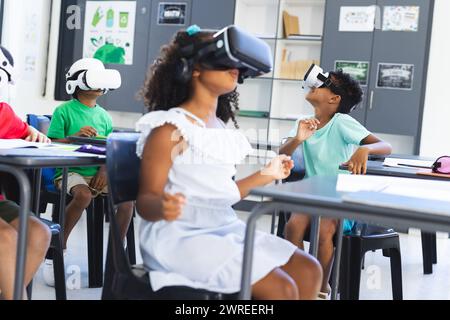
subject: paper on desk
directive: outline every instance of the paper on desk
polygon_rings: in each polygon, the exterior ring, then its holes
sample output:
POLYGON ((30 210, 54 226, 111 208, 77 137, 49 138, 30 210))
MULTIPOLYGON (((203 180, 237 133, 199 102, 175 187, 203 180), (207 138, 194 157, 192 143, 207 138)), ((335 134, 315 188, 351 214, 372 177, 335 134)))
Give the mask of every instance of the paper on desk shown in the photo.
POLYGON ((39 148, 47 146, 51 145, 50 144, 46 143, 33 142, 29 142, 24 140, 18 139, 0 139, 0 149, 5 149, 26 148, 39 148))
POLYGON ((419 160, 410 159, 392 158, 385 158, 383 165, 385 166, 394 167, 399 167, 403 168, 408 167, 416 167, 431 168, 434 162, 435 161, 419 160))
POLYGON ((371 191, 394 195, 418 198, 430 200, 436 200, 450 202, 450 183, 446 181, 440 181, 420 179, 400 178, 395 177, 375 176, 353 175, 346 175, 342 174, 339 175, 336 190, 342 192, 350 192, 371 191))

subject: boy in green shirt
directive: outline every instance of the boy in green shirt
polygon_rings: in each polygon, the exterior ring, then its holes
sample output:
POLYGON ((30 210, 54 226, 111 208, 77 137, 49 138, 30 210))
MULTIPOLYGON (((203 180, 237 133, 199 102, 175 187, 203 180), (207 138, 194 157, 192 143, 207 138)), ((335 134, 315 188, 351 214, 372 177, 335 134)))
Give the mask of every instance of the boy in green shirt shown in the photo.
MULTIPOLYGON (((307 101, 311 103, 316 114, 312 117, 306 117, 299 119, 290 133, 287 142, 280 147, 280 154, 292 155, 298 147, 302 146, 306 171, 306 177, 338 175, 346 172, 339 170, 339 166, 344 163, 348 165, 349 171, 354 174, 365 174, 369 154, 390 154, 392 150, 390 144, 382 141, 371 133, 357 121, 348 115, 354 107, 362 101, 362 91, 358 83, 348 75, 339 70, 330 73, 330 82, 325 82, 318 88, 311 88, 306 97, 307 101), (354 153, 354 146, 359 146, 354 153)), ((334 249, 333 238, 337 228, 337 219, 321 219, 319 242, 318 259, 323 269, 323 279, 321 297, 326 298, 331 291, 328 283, 332 265, 334 249)), ((303 239, 310 222, 309 216, 298 214, 292 214, 286 226, 286 238, 303 249, 303 239)), ((353 227, 354 221, 344 220, 344 232, 349 232, 353 227)))
MULTIPOLYGON (((107 111, 97 104, 97 99, 104 94, 107 90, 89 90, 83 89, 77 84, 72 95, 73 99, 57 107, 53 115, 48 132, 48 136, 55 142, 66 143, 71 143, 66 137, 71 136, 89 137, 106 136, 112 132, 112 120, 107 111)), ((69 168, 68 185, 68 192, 72 197, 72 199, 66 208, 65 217, 63 248, 66 249, 68 237, 80 218, 83 212, 89 205, 93 198, 97 197, 98 195, 108 193, 106 167, 103 166, 99 167, 79 167, 69 168)), ((119 205, 117 209, 117 217, 121 235, 123 240, 125 238, 133 212, 133 202, 128 202, 119 205)), ((84 65, 98 67, 99 61, 95 59, 82 59, 75 63, 74 66, 87 61, 84 65)), ((57 169, 55 177, 55 185, 61 190, 62 178, 62 171, 57 169)), ((86 71, 85 69, 77 72, 71 77, 67 77, 68 83, 78 77, 80 72, 86 71)), ((96 68, 87 71, 95 72, 96 68)), ((50 278, 49 285, 53 284, 50 278)))

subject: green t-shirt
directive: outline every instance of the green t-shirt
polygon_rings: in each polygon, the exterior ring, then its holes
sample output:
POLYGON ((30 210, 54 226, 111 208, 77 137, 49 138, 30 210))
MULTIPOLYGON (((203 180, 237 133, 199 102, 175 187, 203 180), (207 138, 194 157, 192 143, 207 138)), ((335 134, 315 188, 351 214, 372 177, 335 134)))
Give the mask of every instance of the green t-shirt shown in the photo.
MULTIPOLYGON (((63 139, 80 131, 81 127, 90 126, 96 129, 98 135, 107 136, 113 131, 112 126, 112 119, 105 109, 97 105, 93 108, 89 107, 74 99, 57 107, 53 114, 48 132, 48 136, 53 139, 63 139)), ((72 168, 69 168, 69 172, 75 172, 83 176, 95 176, 99 168, 97 167, 76 167, 72 168)), ((55 177, 56 178, 62 175, 62 169, 57 169, 55 177)))
MULTIPOLYGON (((354 151, 355 146, 359 146, 362 140, 371 134, 368 130, 352 117, 346 114, 337 113, 324 127, 316 131, 310 138, 303 142, 302 149, 305 163, 306 177, 319 176, 334 176, 341 173, 349 175, 349 171, 340 170, 339 166, 350 159, 354 151)), ((298 119, 288 137, 295 137, 297 133, 298 124, 301 120, 315 117, 311 116, 298 119)), ((348 220, 344 220, 344 232, 348 232, 353 228, 354 221, 348 220)))

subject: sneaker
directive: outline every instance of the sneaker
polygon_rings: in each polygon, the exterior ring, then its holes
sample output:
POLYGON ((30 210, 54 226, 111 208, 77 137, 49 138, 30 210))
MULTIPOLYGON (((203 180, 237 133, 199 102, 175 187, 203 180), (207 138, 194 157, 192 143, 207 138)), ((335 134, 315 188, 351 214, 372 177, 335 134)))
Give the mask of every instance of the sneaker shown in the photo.
POLYGON ((320 292, 319 291, 317 300, 331 300, 331 294, 330 292, 324 293, 326 292, 320 292))
MULTIPOLYGON (((53 260, 51 259, 45 259, 43 270, 43 275, 44 281, 48 287, 53 287, 55 286, 54 271, 53 264, 53 260)), ((65 249, 63 255, 65 260, 67 253, 65 249)))
POLYGON ((44 281, 45 282, 47 286, 52 287, 56 286, 55 285, 54 273, 53 266, 53 260, 49 259, 45 259, 43 271, 43 275, 44 281))

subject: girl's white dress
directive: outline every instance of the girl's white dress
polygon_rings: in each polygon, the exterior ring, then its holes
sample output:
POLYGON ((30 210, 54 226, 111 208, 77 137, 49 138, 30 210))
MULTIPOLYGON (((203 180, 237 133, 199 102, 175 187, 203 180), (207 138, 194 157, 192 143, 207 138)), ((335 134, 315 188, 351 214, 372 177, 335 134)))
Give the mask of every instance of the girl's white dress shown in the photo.
MULTIPOLYGON (((240 288, 243 254, 243 245, 245 234, 245 223, 240 220, 231 206, 240 200, 240 192, 232 178, 236 173, 235 165, 243 161, 252 149, 246 137, 237 130, 206 128, 204 122, 181 108, 174 108, 167 111, 155 111, 144 116, 137 122, 137 129, 142 133, 137 145, 138 156, 142 156, 144 145, 151 130, 168 123, 177 127, 179 132, 188 146, 181 156, 176 157, 169 174, 165 191, 170 194, 181 193, 186 196, 187 202, 179 219, 173 222, 162 221, 154 222, 142 221, 140 229, 140 245, 144 264, 149 271, 152 288, 156 291, 167 286, 186 286, 224 293, 238 292, 240 288), (187 118, 196 119, 196 125, 187 118)), ((296 249, 294 245, 278 237, 258 231, 256 238, 252 274, 252 284, 258 282, 274 269, 287 263, 296 249)))

